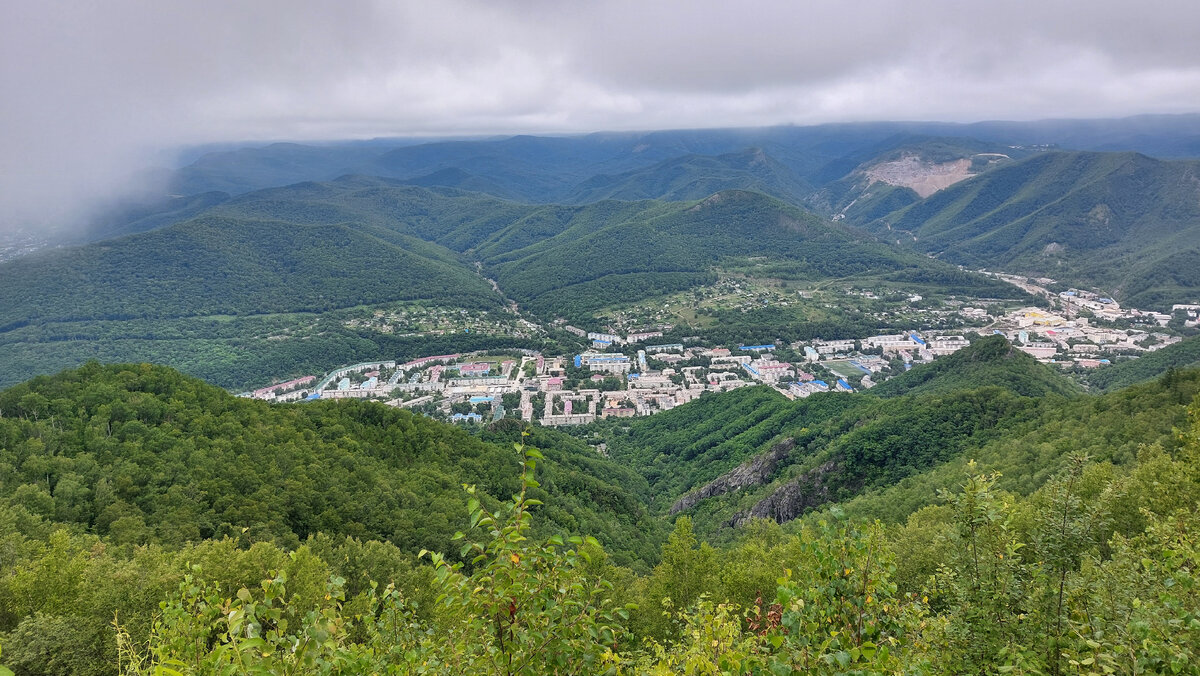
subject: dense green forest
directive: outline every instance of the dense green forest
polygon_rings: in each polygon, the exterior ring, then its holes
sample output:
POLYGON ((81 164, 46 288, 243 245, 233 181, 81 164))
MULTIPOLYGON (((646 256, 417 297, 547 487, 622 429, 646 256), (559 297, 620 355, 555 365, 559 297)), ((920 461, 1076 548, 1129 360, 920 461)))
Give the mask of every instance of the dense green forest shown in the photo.
POLYGON ((782 522, 824 505, 842 503, 859 515, 900 522, 953 482, 962 472, 946 469, 971 458, 987 459, 987 470, 1003 470, 1005 488, 1030 492, 1058 467, 1064 447, 1105 459, 1131 463, 1138 443, 1165 441, 1174 425, 1181 424, 1195 376, 1171 374, 1172 386, 1165 395, 1161 384, 1086 398, 1069 379, 1015 350, 999 336, 982 339, 954 355, 917 368, 863 394, 824 393, 791 402, 769 388, 757 387, 701 397, 697 402, 649 418, 598 424, 575 432, 582 436, 598 435, 606 442, 609 456, 636 469, 651 485, 653 511, 691 514, 698 533, 717 540, 731 535, 728 525, 751 516, 770 516, 782 522), (1046 429, 1062 430, 1063 438, 1048 446, 1039 439, 1046 429), (1121 416, 1105 417, 1113 407, 1121 410, 1121 416))
POLYGON ((723 190, 736 189, 755 191, 774 196, 791 204, 801 204, 813 188, 784 165, 756 147, 739 152, 723 154, 716 157, 692 154, 666 160, 652 166, 614 175, 598 175, 581 184, 578 191, 567 200, 573 203, 587 203, 610 199, 629 201, 652 199, 664 199, 673 201, 702 199, 723 190))
POLYGON ((310 673, 532 674, 543 673, 1194 673, 1200 626, 1196 500, 1200 471, 1200 372, 1172 372, 1149 384, 1098 396, 1057 391, 1024 361, 985 343, 968 348, 989 367, 965 390, 939 371, 891 397, 827 393, 792 403, 763 387, 710 396, 658 416, 564 434, 505 421, 471 433, 369 402, 276 405, 240 399, 164 367, 95 365, 32 381, 0 393, 0 662, 18 674, 310 673), (679 500, 766 452, 773 458, 759 485, 732 483, 682 507, 679 500), (800 500, 790 511, 728 518, 805 480, 822 500, 800 500), (583 441, 607 441, 607 458, 583 441), (1026 377, 996 375, 1002 365, 1026 377), (1046 392, 1019 391, 1041 381, 1046 392))
MULTIPOLYGON (((757 192, 725 191, 698 201, 605 201, 579 206, 521 204, 447 188, 426 189, 387 179, 350 176, 327 183, 304 183, 245 194, 194 212, 191 203, 166 207, 188 219, 145 232, 83 246, 45 251, 0 264, 0 384, 13 384, 31 376, 78 365, 88 360, 162 362, 227 387, 244 387, 274 377, 320 372, 357 359, 468 350, 480 340, 430 337, 424 347, 376 333, 347 330, 337 319, 349 308, 419 300, 447 308, 499 310, 512 299, 535 319, 585 321, 600 309, 714 283, 717 269, 730 266, 794 280, 856 279, 923 291, 930 288, 977 297, 1021 296, 1015 287, 885 244, 757 192)), ((723 323, 759 332, 756 316, 723 323)))
POLYGON ((549 321, 586 325, 618 307, 695 294, 695 326, 681 319, 661 340, 731 345, 858 337, 911 328, 912 318, 891 310, 872 312, 861 291, 1037 303, 1014 286, 955 265, 1024 271, 1098 287, 1132 305, 1159 306, 1194 297, 1200 261, 1195 161, 1154 159, 1134 152, 1062 152, 1035 143, 1085 149, 1200 155, 1200 117, 1083 124, 1078 122, 931 124, 914 122, 424 142, 389 140, 210 152, 170 177, 173 196, 149 204, 121 204, 71 241, 91 244, 45 250, 0 264, 0 676, 207 676, 209 674, 1200 674, 1200 344, 1197 338, 1079 375, 1077 382, 993 337, 857 393, 821 393, 789 401, 772 387, 716 393, 646 418, 608 419, 560 431, 505 418, 489 425, 449 426, 406 410, 360 400, 275 404, 232 396, 229 391, 274 378, 319 373, 339 364, 507 347, 570 355, 585 343, 549 321), (863 180, 872 164, 913 156, 933 162, 1003 151, 1009 158, 975 162, 978 175, 921 200, 910 190, 863 180), (409 305, 425 312, 496 319, 488 328, 414 328, 372 320, 409 305), (700 309, 701 287, 751 277, 780 294, 700 309))
POLYGON ((1166 161, 1132 153, 1083 153, 1047 152, 988 171, 892 213, 856 222, 872 231, 889 234, 908 233, 912 246, 959 264, 1040 275, 1105 290, 1129 305, 1167 309, 1172 303, 1189 302, 1200 286, 1196 223, 1200 221, 1194 161, 1166 161))
POLYGON ((970 347, 889 379, 871 390, 871 394, 878 396, 893 396, 918 393, 945 393, 973 388, 983 384, 1003 387, 1017 394, 1028 397, 1040 397, 1048 394, 1069 395, 1078 393, 1079 388, 1049 365, 1039 363, 1028 355, 1018 350, 1002 337, 995 335, 977 339, 970 347))

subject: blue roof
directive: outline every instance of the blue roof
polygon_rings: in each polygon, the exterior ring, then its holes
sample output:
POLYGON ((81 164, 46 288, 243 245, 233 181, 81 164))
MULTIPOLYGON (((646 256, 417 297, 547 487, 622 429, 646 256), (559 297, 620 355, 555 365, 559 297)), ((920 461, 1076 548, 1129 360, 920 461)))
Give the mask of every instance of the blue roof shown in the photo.
POLYGON ((306 397, 306 400, 313 400, 318 399, 321 397, 320 392, 314 392, 306 397))
POLYGON ((828 388, 829 387, 827 383, 821 380, 815 380, 811 382, 813 383, 813 384, 828 388))
POLYGON ((766 344, 762 345, 754 345, 752 346, 740 345, 738 349, 741 350, 749 350, 772 349, 775 347, 773 344, 766 344))
POLYGON ((919 337, 915 333, 911 333, 910 336, 913 341, 921 345, 926 345, 926 342, 919 337))
POLYGON ((853 388, 843 379, 838 379, 837 382, 838 385, 847 389, 852 390, 853 388))

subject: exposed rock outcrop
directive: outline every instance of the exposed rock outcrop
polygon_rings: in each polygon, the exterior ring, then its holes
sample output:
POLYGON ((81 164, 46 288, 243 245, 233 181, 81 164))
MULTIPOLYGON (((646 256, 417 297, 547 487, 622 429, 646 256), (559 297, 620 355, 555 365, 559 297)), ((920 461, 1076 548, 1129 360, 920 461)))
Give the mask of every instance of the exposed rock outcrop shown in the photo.
POLYGON ((703 500, 729 492, 765 483, 774 472, 782 460, 789 456, 795 445, 794 439, 787 439, 775 445, 768 451, 740 465, 734 469, 700 488, 679 498, 669 510, 672 515, 691 508, 703 500))
POLYGON ((729 526, 737 527, 755 518, 769 518, 781 523, 795 519, 806 511, 818 507, 830 501, 830 488, 828 479, 840 470, 840 461, 830 460, 806 472, 796 479, 785 484, 770 495, 757 503, 750 510, 739 513, 728 522, 729 526))

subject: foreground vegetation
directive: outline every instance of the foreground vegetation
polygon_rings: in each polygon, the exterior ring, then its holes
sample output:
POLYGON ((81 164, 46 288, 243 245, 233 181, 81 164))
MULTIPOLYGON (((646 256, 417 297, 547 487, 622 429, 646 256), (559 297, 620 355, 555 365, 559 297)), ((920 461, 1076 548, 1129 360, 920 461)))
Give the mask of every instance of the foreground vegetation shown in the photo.
MULTIPOLYGON (((1197 497, 1200 486, 1200 373, 1173 373, 1156 383, 1101 397, 1033 398, 995 387, 956 396, 979 413, 962 419, 986 440, 964 443, 960 429, 921 423, 956 395, 933 393, 882 399, 847 395, 813 398, 812 405, 860 407, 862 428, 808 430, 830 447, 857 448, 890 425, 908 430, 895 440, 940 456, 899 483, 867 484, 785 525, 755 519, 720 536, 720 547, 701 541, 689 515, 676 516, 673 527, 652 515, 684 490, 615 455, 607 460, 570 437, 505 421, 473 435, 368 402, 278 405, 241 400, 159 366, 92 366, 0 392, 0 662, 17 674, 408 673, 446 674, 1199 673, 1200 597, 1197 497), (902 505, 882 515, 870 500, 902 505)), ((711 442, 727 427, 746 444, 727 452, 746 458, 797 418, 760 390, 747 390, 746 408, 713 423, 711 442), (760 405, 768 412, 762 420, 741 424, 760 405)), ((858 467, 896 471, 867 453, 858 467)))
POLYGON ((735 547, 720 553, 695 542, 686 519, 680 520, 654 573, 629 587, 613 585, 623 573, 606 564, 595 540, 555 537, 538 541, 528 538, 536 450, 525 449, 522 492, 493 513, 472 502, 469 521, 484 537, 461 550, 476 554, 470 571, 432 553, 434 601, 427 617, 407 593, 389 584, 347 601, 344 578, 332 576, 316 600, 288 599, 288 576, 282 573, 230 598, 193 571, 169 598, 144 647, 117 626, 123 674, 144 674, 171 667, 181 673, 410 673, 449 674, 632 673, 666 674, 1111 673, 1197 673, 1196 648, 1200 639, 1200 553, 1194 497, 1200 453, 1199 416, 1174 458, 1150 448, 1133 472, 1117 474, 1074 456, 1068 470, 1026 501, 996 491, 993 475, 969 475, 958 492, 942 494, 943 507, 905 530, 920 530, 932 550, 914 564, 906 558, 913 533, 845 522, 837 511, 790 538, 764 523, 735 547))

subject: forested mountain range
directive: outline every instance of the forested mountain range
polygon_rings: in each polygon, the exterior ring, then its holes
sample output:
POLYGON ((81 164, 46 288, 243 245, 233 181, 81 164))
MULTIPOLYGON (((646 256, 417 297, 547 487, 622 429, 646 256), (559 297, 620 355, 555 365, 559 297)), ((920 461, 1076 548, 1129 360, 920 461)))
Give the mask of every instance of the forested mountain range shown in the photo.
POLYGON ((1044 275, 1096 286, 1135 306, 1161 307, 1193 297, 1200 284, 1200 165, 1194 161, 1165 161, 1134 153, 1077 153, 1053 152, 998 167, 889 214, 860 222, 864 227, 956 263, 1044 275))
MULTIPOLYGON (((939 285, 975 297, 1011 297, 1014 288, 957 271, 952 263, 1050 276, 1069 285, 1098 286, 1122 302, 1158 308, 1193 299, 1197 289, 1195 163, 1107 151, 1138 148, 1165 157, 1192 154, 1200 125, 1194 115, 1087 123, 976 124, 884 123, 422 142, 380 141, 314 145, 281 144, 206 154, 176 174, 176 198, 110 211, 82 238, 108 238, 91 245, 42 251, 0 266, 0 383, 96 359, 166 361, 230 387, 248 384, 245 374, 319 369, 381 349, 380 338, 347 332, 343 322, 319 322, 330 313, 373 303, 412 300, 469 308, 495 308, 512 299, 538 317, 583 321, 601 308, 709 284, 717 270, 816 282, 850 278, 884 284, 939 285), (308 325, 303 342, 294 338, 295 316, 308 325), (1062 152, 1054 146, 1101 149, 1106 152, 1062 152)), ((773 328, 747 313, 742 333, 774 339, 773 328)))
MULTIPOLYGON (((820 394, 793 403, 762 387, 715 395, 651 418, 578 429, 574 437, 505 420, 471 433, 368 401, 278 405, 244 400, 160 366, 95 364, 0 391, 0 660, 22 674, 113 674, 134 674, 134 659, 199 674, 234 657, 278 671, 290 663, 404 665, 434 673, 464 673, 452 660, 497 640, 471 618, 489 618, 488 595, 500 593, 515 624, 540 626, 568 664, 608 664, 632 673, 669 672, 697 648, 746 673, 752 663, 801 664, 798 642, 815 630, 789 613, 829 613, 836 626, 853 627, 858 610, 839 615, 842 602, 865 609, 878 629, 814 650, 884 674, 907 663, 930 673, 973 673, 1014 662, 1044 665, 1067 659, 1190 662, 1195 631, 1187 621, 1200 607, 1194 594, 1197 427, 1188 421, 1188 405, 1200 391, 1200 372, 1174 372, 1152 383, 1103 395, 1081 395, 996 337, 962 351, 977 368, 973 383, 931 366, 914 368, 911 386, 890 394, 820 394), (1001 591, 971 587, 972 553, 1016 586, 1003 588, 1002 624, 972 618, 1001 591), (254 643, 232 625, 244 609, 253 622, 286 621, 254 643), (781 602, 802 593, 806 604, 775 612, 763 595, 778 586, 781 602), (300 655, 284 646, 317 630, 334 632, 300 655), (1078 639, 1090 623, 1104 622, 1113 635, 1078 639), (573 621, 555 619, 563 602, 585 610, 573 621), (801 589, 850 579, 842 592, 801 589), (691 645, 703 626, 725 637, 691 645), (1121 636, 1152 631, 1126 651, 1121 636), (456 530, 481 546, 458 548, 456 530), (1051 602, 1060 586, 1069 593, 1062 608, 1051 602), (1136 619, 1120 614, 1137 597, 1136 619), (1076 553, 1061 563, 1057 545, 1076 553)), ((521 659, 540 644, 515 635, 494 649, 521 659)))
POLYGON ((527 204, 588 204, 605 200, 695 200, 728 189, 752 190, 881 233, 894 243, 971 266, 1018 270, 1086 286, 1104 285, 1117 299, 1140 304, 1169 304, 1192 293, 1198 281, 1172 269, 1192 269, 1195 214, 1191 164, 1120 153, 1137 152, 1163 159, 1200 156, 1200 117, 1183 115, 1100 121, 1056 121, 959 125, 936 123, 871 123, 752 129, 673 131, 423 142, 404 140, 312 145, 284 144, 209 153, 175 172, 171 191, 180 196, 155 204, 135 206, 105 214, 84 237, 97 239, 185 220, 228 196, 308 181, 326 182, 348 174, 383 177, 426 188, 452 188, 527 204))
POLYGON ((509 297, 543 321, 559 317, 579 321, 600 308, 711 283, 719 266, 797 280, 876 279, 897 283, 949 283, 958 291, 985 297, 1014 297, 1014 287, 896 247, 758 192, 727 190, 694 201, 604 201, 578 206, 523 204, 449 188, 421 188, 390 179, 350 175, 329 183, 305 183, 253 192, 221 201, 168 226, 88 245, 49 250, 0 264, 0 354, 6 354, 1 383, 99 358, 106 360, 147 359, 182 365, 177 354, 189 349, 145 341, 171 340, 201 333, 243 344, 212 346, 208 365, 188 366, 190 372, 208 375, 223 385, 248 385, 235 374, 250 369, 240 352, 250 338, 270 374, 298 366, 297 354, 329 350, 327 361, 371 351, 330 344, 332 330, 343 343, 363 342, 335 324, 297 341, 279 325, 290 315, 318 316, 351 307, 398 301, 422 301, 452 308, 500 309, 509 297))
POLYGON ((816 187, 842 178, 861 163, 911 142, 914 137, 950 137, 1004 145, 1047 145, 1077 150, 1135 151, 1163 158, 1200 156, 1200 115, 1146 116, 1112 120, 1055 120, 1036 122, 988 122, 969 124, 926 122, 887 122, 745 129, 601 133, 566 137, 521 136, 499 139, 420 142, 412 139, 306 145, 290 143, 211 152, 178 170, 170 190, 181 195, 217 191, 234 194, 309 180, 326 181, 351 172, 411 180, 449 169, 490 182, 508 198, 537 202, 562 201, 584 182, 601 174, 618 175, 689 155, 717 156, 757 147, 783 164, 803 180, 816 187))

